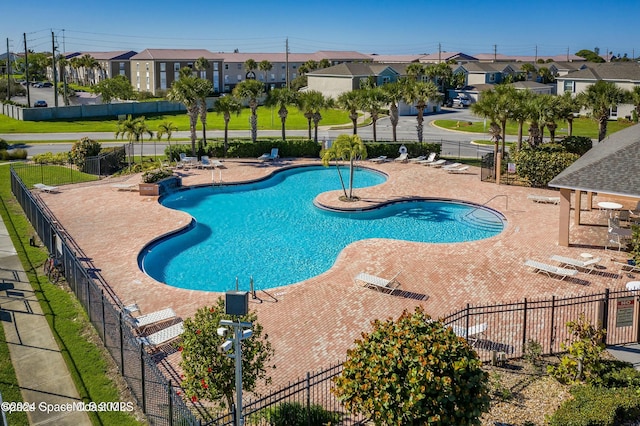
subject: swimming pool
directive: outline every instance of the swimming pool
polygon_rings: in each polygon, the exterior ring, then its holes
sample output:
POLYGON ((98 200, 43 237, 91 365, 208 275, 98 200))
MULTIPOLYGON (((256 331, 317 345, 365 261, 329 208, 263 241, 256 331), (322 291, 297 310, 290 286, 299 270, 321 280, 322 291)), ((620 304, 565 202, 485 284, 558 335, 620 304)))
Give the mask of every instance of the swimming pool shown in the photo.
MULTIPOLYGON (((453 243, 489 238, 501 232, 504 226, 502 217, 494 211, 463 203, 425 200, 389 204, 379 209, 360 212, 333 212, 320 209, 313 204, 314 198, 320 193, 341 188, 335 167, 313 166, 283 170, 263 181, 247 184, 197 188, 176 192, 160 200, 165 207, 187 212, 195 218, 192 227, 152 243, 140 253, 139 264, 146 273, 158 281, 180 288, 222 292, 234 289, 238 277, 240 290, 249 290, 249 280, 253 278, 256 289, 267 289, 296 283, 323 273, 331 267, 341 250, 352 242, 369 238, 384 238, 431 243, 453 243)), ((354 188, 380 184, 387 179, 383 174, 366 169, 358 169, 354 175, 354 188)), ((343 168, 344 179, 348 182, 348 169, 343 168)))

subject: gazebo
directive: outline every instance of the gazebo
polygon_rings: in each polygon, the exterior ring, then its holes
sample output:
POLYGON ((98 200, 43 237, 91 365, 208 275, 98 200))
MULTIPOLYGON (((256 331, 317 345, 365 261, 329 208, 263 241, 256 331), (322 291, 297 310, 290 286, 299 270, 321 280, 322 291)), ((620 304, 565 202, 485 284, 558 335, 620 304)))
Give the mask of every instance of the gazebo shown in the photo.
POLYGON ((575 192, 574 203, 574 223, 580 225, 580 210, 582 193, 586 192, 591 207, 593 193, 633 199, 640 199, 640 125, 635 125, 611 135, 595 146, 552 180, 548 186, 560 189, 559 246, 569 246, 570 213, 571 209, 571 193, 575 192))

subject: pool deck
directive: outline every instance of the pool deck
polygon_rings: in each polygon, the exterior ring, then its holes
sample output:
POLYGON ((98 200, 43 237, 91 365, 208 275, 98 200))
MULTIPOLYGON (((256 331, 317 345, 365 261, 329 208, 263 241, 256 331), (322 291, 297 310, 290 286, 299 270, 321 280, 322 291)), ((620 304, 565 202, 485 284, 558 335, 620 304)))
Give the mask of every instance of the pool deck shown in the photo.
MULTIPOLYGON (((443 170, 417 164, 388 162, 380 164, 364 162, 367 166, 385 172, 390 178, 382 185, 354 190, 360 201, 349 206, 363 208, 393 199, 428 197, 461 200, 484 204, 502 213, 507 221, 504 232, 492 238, 468 243, 431 244, 379 239, 364 240, 351 244, 342 251, 332 268, 321 275, 297 284, 257 293, 258 299, 250 299, 250 309, 255 310, 275 350, 273 362, 278 368, 270 373, 275 384, 284 384, 344 359, 347 350, 374 319, 396 318, 405 310, 421 304, 432 317, 444 316, 469 304, 476 305, 581 294, 609 289, 623 289, 629 278, 621 275, 611 259, 625 259, 627 254, 603 249, 606 239, 606 218, 596 209, 590 210, 582 197, 582 222, 592 225, 571 226, 571 247, 558 247, 559 205, 536 203, 526 198, 529 194, 557 196, 555 191, 480 182, 479 168, 471 167, 466 174, 450 174, 443 170), (559 280, 533 272, 522 264, 528 259, 554 264, 549 258, 554 254, 577 258, 585 251, 603 259, 600 273, 580 274, 574 279, 559 280), (400 297, 365 288, 352 280, 360 271, 388 278, 399 272, 400 289, 417 297, 400 297)), ((199 307, 212 305, 222 294, 174 288, 155 281, 141 272, 137 263, 138 252, 152 239, 187 225, 191 219, 187 214, 163 208, 154 196, 140 196, 138 192, 119 190, 113 184, 140 183, 140 174, 124 179, 105 179, 98 182, 64 186, 59 193, 38 193, 124 303, 137 302, 144 313, 171 306, 183 319, 192 316, 199 307)), ((274 163, 264 163, 248 160, 227 160, 222 170, 178 170, 184 186, 210 184, 214 181, 235 182, 263 178, 279 168, 302 164, 320 164, 319 160, 284 160, 274 163)), ((178 374, 179 352, 167 354, 161 362, 170 374, 178 374)), ((338 200, 341 190, 318 195, 319 202, 339 208, 345 204, 338 200)), ((602 200, 622 202, 627 207, 635 206, 634 200, 594 196, 593 205, 602 200)), ((250 270, 245 278, 240 277, 240 284, 247 287, 250 270)), ((234 244, 230 240, 219 244, 234 244)))

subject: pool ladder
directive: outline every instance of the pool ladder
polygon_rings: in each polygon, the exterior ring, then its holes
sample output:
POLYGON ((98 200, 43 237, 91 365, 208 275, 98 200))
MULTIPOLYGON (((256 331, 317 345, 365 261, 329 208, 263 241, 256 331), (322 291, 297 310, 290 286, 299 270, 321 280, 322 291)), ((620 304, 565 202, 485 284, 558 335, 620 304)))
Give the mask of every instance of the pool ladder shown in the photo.
POLYGON ((466 214, 465 213, 465 217, 471 214, 481 207, 483 207, 493 200, 500 197, 505 197, 505 209, 508 210, 508 196, 505 194, 499 194, 494 196, 488 200, 479 207, 476 207, 470 211, 466 214))

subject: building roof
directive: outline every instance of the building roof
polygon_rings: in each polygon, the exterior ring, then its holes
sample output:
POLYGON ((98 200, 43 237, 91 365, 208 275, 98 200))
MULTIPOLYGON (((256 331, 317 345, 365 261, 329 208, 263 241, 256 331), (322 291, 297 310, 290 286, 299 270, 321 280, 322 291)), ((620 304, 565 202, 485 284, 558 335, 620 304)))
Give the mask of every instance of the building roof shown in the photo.
POLYGON ((419 62, 424 55, 383 55, 373 54, 369 56, 373 62, 378 63, 410 63, 419 62))
POLYGON ((539 55, 508 55, 493 53, 481 53, 473 55, 478 60, 484 62, 536 62, 541 59, 546 62, 550 60, 553 61, 570 61, 585 62, 584 58, 571 54, 547 56, 539 55))
POLYGON ((557 79, 580 80, 588 80, 625 81, 640 82, 640 64, 633 62, 613 62, 609 63, 589 63, 586 68, 577 71, 571 72, 566 75, 557 78, 557 79))
POLYGON ((473 62, 469 62, 461 65, 468 73, 478 73, 497 72, 504 73, 508 68, 513 71, 508 63, 493 63, 473 62))
POLYGON ((549 183, 550 187, 636 197, 640 198, 640 125, 635 125, 615 133, 604 139, 557 176, 549 183))
MULTIPOLYGON (((367 61, 371 61, 370 55, 366 55, 361 53, 349 51, 320 51, 312 53, 288 53, 288 62, 303 63, 312 60, 318 62, 324 59, 331 61, 367 61)), ((287 57, 286 52, 262 53, 219 52, 215 55, 227 63, 243 63, 250 59, 252 59, 258 63, 264 60, 271 62, 279 62, 283 63, 287 61, 287 57)))
POLYGON ((554 88, 556 84, 550 85, 541 83, 534 81, 518 81, 511 84, 516 90, 525 89, 532 90, 541 89, 550 90, 554 88))
POLYGON ((131 57, 130 60, 178 60, 180 61, 195 60, 201 57, 212 60, 220 60, 221 58, 219 54, 215 54, 205 49, 145 49, 145 50, 131 57))
POLYGON ((395 73, 399 73, 391 66, 386 64, 368 63, 342 63, 330 67, 314 71, 307 74, 313 76, 324 76, 347 77, 353 77, 379 75, 384 71, 388 69, 395 73))

